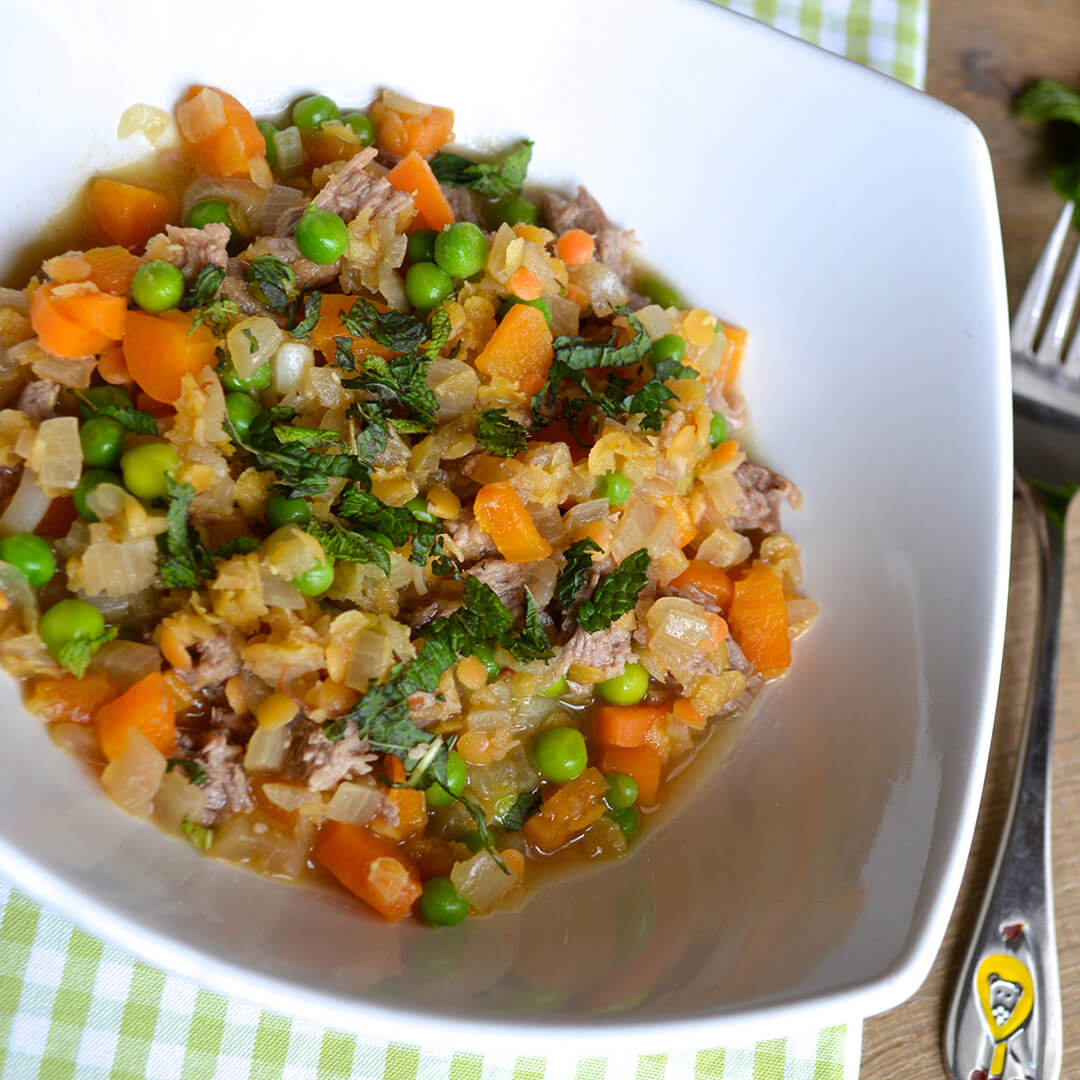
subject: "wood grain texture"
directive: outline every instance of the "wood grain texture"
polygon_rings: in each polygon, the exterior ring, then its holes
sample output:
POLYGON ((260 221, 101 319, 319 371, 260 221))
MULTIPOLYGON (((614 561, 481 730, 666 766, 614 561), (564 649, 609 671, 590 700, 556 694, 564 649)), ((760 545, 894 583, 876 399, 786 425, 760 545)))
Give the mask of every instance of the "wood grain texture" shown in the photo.
MULTIPOLYGON (((1050 76, 1075 85, 1080 82, 1080 4, 1075 0, 932 0, 927 90, 969 115, 980 126, 990 146, 1000 204, 1010 302, 1015 305, 1062 204, 1045 181, 1053 149, 1045 135, 1013 117, 1008 108, 1014 92, 1035 77, 1050 76)), ((931 974, 915 996, 903 1006, 866 1022, 861 1076, 866 1080, 929 1080, 946 1075, 941 1055, 941 1036, 946 1011, 989 876, 1009 798, 1032 644, 1037 570, 1033 531, 1017 504, 1005 658, 996 726, 977 828, 957 906, 931 974)), ((1080 1077, 1080 504, 1070 514, 1070 536, 1053 772, 1053 857, 1065 1038, 1062 1078, 1080 1077)))

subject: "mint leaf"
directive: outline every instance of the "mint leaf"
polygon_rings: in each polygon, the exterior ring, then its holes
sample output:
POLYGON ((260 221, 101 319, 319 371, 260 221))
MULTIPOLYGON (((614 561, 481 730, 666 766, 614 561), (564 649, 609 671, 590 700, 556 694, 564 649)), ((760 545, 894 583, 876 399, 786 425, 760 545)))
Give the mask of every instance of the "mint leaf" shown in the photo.
POLYGON ((602 578, 592 597, 583 601, 578 610, 578 624, 589 633, 608 628, 616 620, 636 606, 638 595, 648 582, 647 572, 651 561, 647 549, 641 548, 626 557, 616 569, 602 578))
POLYGON ((569 545, 565 552, 565 563, 557 577, 554 592, 554 599, 564 608, 569 608, 584 589, 594 565, 593 554, 599 554, 602 549, 591 539, 585 538, 569 545))
POLYGON ((391 360, 369 355, 365 360, 363 372, 353 378, 342 380, 343 387, 368 392, 377 400, 391 406, 396 404, 407 410, 409 418, 420 423, 425 431, 435 427, 439 404, 427 381, 427 361, 418 356, 401 356, 391 360))
POLYGON ((494 198, 501 198, 519 193, 524 183, 533 148, 532 140, 524 140, 497 162, 475 162, 461 155, 450 152, 437 152, 430 162, 433 172, 440 183, 450 186, 470 188, 479 194, 494 198))
POLYGON ((290 266, 273 256, 267 255, 257 257, 250 262, 247 272, 247 280, 248 290, 255 299, 277 313, 284 313, 290 306, 298 294, 299 290, 295 274, 290 266))
POLYGON ((533 791, 519 793, 508 809, 504 811, 498 819, 499 825, 508 831, 520 831, 524 826, 525 822, 539 807, 541 803, 541 793, 539 787, 533 791))
POLYGON ((336 560, 378 565, 388 578, 390 570, 389 547, 368 535, 347 529, 337 523, 312 519, 305 527, 306 531, 318 539, 327 555, 336 560))
POLYGON ((78 390, 71 390, 72 394, 78 402, 85 418, 97 416, 109 418, 113 420, 126 430, 139 434, 157 436, 158 430, 155 417, 150 413, 132 408, 111 405, 94 401, 78 390))
POLYGON ((69 640, 58 649, 55 658, 59 664, 80 678, 84 675, 92 657, 101 646, 116 638, 118 630, 115 626, 109 626, 97 637, 77 637, 69 640))
POLYGON ((158 542, 162 552, 159 558, 159 572, 166 587, 193 590, 199 589, 203 580, 214 575, 213 560, 190 521, 190 507, 196 493, 192 485, 176 481, 170 475, 166 479, 169 503, 167 514, 168 529, 158 542))
MULTIPOLYGON (((302 317, 290 327, 290 332, 294 337, 306 339, 317 324, 320 318, 322 295, 319 291, 311 291, 303 296, 302 307, 302 317)), ((299 314, 300 302, 296 301, 293 305, 293 319, 299 314)))
POLYGON ((503 635, 502 645, 523 664, 535 660, 546 660, 554 656, 550 641, 539 619, 539 610, 530 590, 525 588, 523 596, 524 622, 523 628, 503 635))
POLYGON ((310 447, 342 446, 344 441, 340 433, 332 430, 297 426, 288 424, 278 424, 273 427, 274 434, 279 443, 286 444, 300 444, 310 447))
POLYGON ((187 287, 182 298, 179 306, 181 310, 188 310, 198 307, 204 307, 213 302, 226 275, 225 268, 212 264, 207 264, 201 267, 197 275, 187 287))
POLYGON ((340 321, 354 337, 368 337, 387 348, 399 353, 410 353, 417 349, 427 336, 427 330, 423 321, 413 315, 392 311, 380 312, 370 300, 359 297, 350 309, 341 313, 340 321))
POLYGON ((504 457, 513 457, 527 448, 528 436, 524 426, 510 418, 505 409, 490 409, 482 412, 477 416, 476 436, 479 442, 491 453, 504 457))
POLYGON ((166 772, 170 772, 178 769, 186 773, 190 782, 196 786, 203 787, 208 783, 209 778, 202 764, 196 760, 173 758, 168 758, 166 772))
POLYGON ((196 849, 202 852, 208 852, 214 843, 215 832, 213 828, 200 825, 185 817, 181 823, 181 830, 196 849))
POLYGON ((430 339, 424 347, 424 353, 429 360, 436 359, 449 339, 451 331, 451 320, 444 307, 440 306, 431 314, 429 328, 430 339))

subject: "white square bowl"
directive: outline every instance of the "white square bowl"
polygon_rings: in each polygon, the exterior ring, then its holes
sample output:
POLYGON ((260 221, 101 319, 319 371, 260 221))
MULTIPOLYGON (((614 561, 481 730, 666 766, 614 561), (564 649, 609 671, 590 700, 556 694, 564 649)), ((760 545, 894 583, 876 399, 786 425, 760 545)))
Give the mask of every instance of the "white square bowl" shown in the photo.
POLYGON ((804 549, 807 591, 823 608, 818 625, 796 645, 794 667, 747 721, 719 733, 666 814, 625 862, 585 872, 533 897, 520 913, 470 921, 454 933, 376 923, 344 897, 284 886, 214 862, 119 812, 22 710, 10 679, 0 685, 0 868, 21 887, 93 931, 150 960, 222 991, 327 1023, 413 1038, 551 1039, 593 1046, 720 1042, 735 1024, 741 1033, 882 1010, 912 993, 927 972, 946 925, 969 845, 991 731, 1002 641, 1010 518, 1011 439, 1002 256, 989 158, 980 133, 960 114, 896 83, 696 0, 549 0, 543 10, 494 2, 288 5, 161 4, 43 5, 8 4, 0 57, 9 165, 0 179, 0 225, 9 257, 94 173, 132 154, 113 137, 121 110, 138 101, 170 107, 190 82, 221 84, 259 112, 273 112, 311 88, 362 106, 382 84, 454 107, 465 140, 504 142, 525 133, 537 141, 533 179, 589 185, 616 221, 637 228, 644 254, 698 302, 752 331, 744 381, 761 457, 801 485, 806 507, 785 522, 804 549))

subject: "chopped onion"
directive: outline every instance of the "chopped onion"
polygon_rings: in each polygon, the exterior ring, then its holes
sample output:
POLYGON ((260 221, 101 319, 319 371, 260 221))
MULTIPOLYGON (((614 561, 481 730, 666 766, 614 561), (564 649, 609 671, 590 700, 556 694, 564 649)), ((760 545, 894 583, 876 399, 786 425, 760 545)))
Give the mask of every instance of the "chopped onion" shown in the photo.
POLYGON ((246 236, 254 235, 267 193, 250 179, 224 179, 202 176, 189 185, 184 194, 183 203, 183 212, 185 216, 195 203, 214 198, 224 200, 230 206, 230 223, 246 236))
POLYGON ((0 592, 6 600, 6 605, 2 613, 5 618, 11 613, 19 616, 23 628, 28 631, 36 630, 38 618, 38 606, 36 594, 22 571, 7 563, 0 561, 0 592))
POLYGON ((568 533, 572 534, 586 524, 596 521, 606 520, 610 515, 610 502, 605 498, 599 498, 580 503, 570 508, 562 519, 568 533))
POLYGON ((51 504, 52 498, 42 490, 32 469, 24 468, 20 477, 19 484, 10 502, 0 517, 0 535, 6 536, 21 533, 33 533, 51 504))
POLYGON ((202 821, 206 808, 206 797, 204 789, 190 782, 186 774, 179 769, 175 769, 164 776, 154 801, 153 812, 156 821, 167 828, 178 830, 185 819, 198 823, 202 821))
POLYGON ((743 489, 734 475, 733 469, 722 468, 703 471, 701 475, 701 480, 706 489, 711 504, 720 514, 726 514, 732 511, 743 495, 743 489))
POLYGON ((384 634, 367 628, 358 630, 354 637, 344 680, 346 686, 361 691, 366 690, 371 680, 381 678, 388 672, 394 661, 392 648, 389 638, 384 634))
POLYGON ((58 489, 66 492, 75 488, 81 476, 83 460, 78 421, 74 416, 59 416, 45 420, 40 425, 28 459, 28 464, 37 474, 38 483, 45 489, 58 489))
POLYGON ((159 752, 139 730, 133 728, 129 733, 125 749, 121 756, 107 765, 102 775, 102 784, 114 802, 130 813, 140 817, 149 817, 155 797, 165 775, 167 763, 165 756, 159 752))
POLYGON ((490 852, 483 850, 467 860, 456 863, 451 870, 450 877, 459 895, 481 914, 489 912, 518 881, 516 874, 504 872, 490 852))
POLYGON ((30 307, 30 300, 25 290, 19 290, 6 287, 0 287, 0 306, 8 307, 12 307, 20 311, 28 312, 30 307))
POLYGON ((284 336, 282 331, 272 319, 262 316, 255 316, 241 320, 230 329, 226 338, 226 344, 235 369, 240 378, 250 378, 262 364, 275 354, 284 336))
POLYGON ((427 365, 427 383, 438 401, 438 416, 440 420, 458 416, 472 408, 476 401, 479 388, 479 378, 475 370, 471 365, 455 359, 435 359, 427 365))
POLYGON ((87 596, 127 597, 152 587, 157 573, 158 551, 155 540, 151 537, 119 541, 112 540, 109 526, 99 524, 91 529, 91 542, 82 556, 77 573, 73 575, 74 581, 87 596), (105 536, 95 535, 94 528, 100 530, 105 536))
POLYGON ((432 107, 428 105, 407 97, 391 89, 384 89, 381 96, 382 104, 400 114, 414 116, 425 116, 430 114, 432 107))
POLYGON ((300 168, 303 164, 304 158, 302 140, 299 129, 295 126, 289 126, 278 131, 274 136, 278 156, 279 170, 283 175, 300 168))
POLYGON ((665 597, 656 601, 650 608, 647 615, 647 621, 650 631, 649 648, 666 663, 675 653, 681 660, 689 653, 698 653, 704 650, 715 640, 718 627, 718 617, 707 611, 698 603, 679 597, 665 597))
POLYGON ((665 310, 656 304, 649 304, 635 313, 653 341, 671 332, 672 327, 670 318, 665 310))
POLYGON ((257 728, 249 740, 245 751, 244 765, 247 770, 275 772, 282 766, 291 738, 290 726, 275 729, 257 728))
POLYGON ((48 355, 43 355, 30 366, 35 375, 42 379, 48 379, 74 389, 87 389, 90 384, 90 378, 97 365, 97 357, 65 358, 48 355))
MULTIPOLYGON (((530 592, 539 610, 544 611, 552 599, 558 571, 554 558, 548 558, 523 565, 523 582, 530 592)), ((540 526, 539 514, 533 514, 534 519, 542 536, 550 542, 557 542, 549 531, 540 526)), ((557 508, 552 508, 557 516, 558 512, 557 508)))
POLYGON ((162 655, 156 646, 131 641, 115 640, 101 647, 94 655, 93 666, 103 671, 118 684, 128 688, 148 675, 160 671, 162 664, 162 655))
POLYGON ((579 332, 580 320, 580 309, 577 304, 558 294, 548 293, 543 298, 548 305, 552 315, 551 328, 552 335, 556 337, 564 335, 577 336, 579 332))
POLYGON ((89 765, 98 766, 105 764, 96 730, 93 725, 68 722, 48 724, 49 733, 55 745, 68 754, 89 765))
POLYGON ((275 530, 263 543, 261 557, 264 566, 283 579, 290 580, 308 571, 324 558, 324 552, 317 539, 291 522, 275 530))
POLYGON ((339 784, 326 808, 326 816, 332 820, 350 824, 363 825, 377 814, 383 803, 383 794, 372 784, 344 782, 339 784))
POLYGON ((302 610, 307 602, 304 597, 296 587, 290 581, 280 577, 268 570, 263 570, 261 577, 263 601, 266 606, 286 610, 302 610))
POLYGON ((726 569, 745 561, 752 554, 752 545, 748 538, 739 533, 724 527, 718 527, 710 533, 700 545, 695 557, 700 560, 707 562, 721 569, 726 569))
POLYGON ((107 482, 103 482, 94 487, 88 492, 86 500, 88 506, 101 521, 109 521, 122 510, 131 496, 120 485, 107 482))
POLYGON ((308 788, 300 786, 274 782, 269 782, 262 785, 262 792, 271 803, 289 812, 293 812, 309 804, 322 802, 321 795, 308 788))
POLYGON ((570 269, 570 279, 587 293, 593 312, 600 317, 610 315, 614 305, 626 304, 628 297, 628 290, 614 269, 600 262, 592 261, 584 265, 570 269))
POLYGON ((210 88, 203 88, 199 93, 180 104, 176 110, 177 121, 182 134, 187 141, 194 143, 200 142, 222 130, 227 122, 224 106, 224 100, 218 92, 210 88))
POLYGON ((260 873, 293 881, 304 869, 308 851, 315 834, 316 825, 310 817, 299 815, 293 828, 256 819, 249 815, 239 815, 222 826, 218 832, 212 852, 215 856, 230 862, 241 862, 260 873))
POLYGON ((258 235, 275 235, 278 222, 286 211, 303 205, 309 200, 301 191, 286 185, 274 184, 267 193, 261 208, 257 224, 258 235))
MULTIPOLYGON (((469 790, 487 807, 493 806, 495 802, 507 795, 513 796, 523 791, 531 791, 541 783, 539 776, 522 746, 516 745, 499 760, 480 766, 472 766, 469 770, 469 790)), ((470 716, 470 730, 473 720, 470 716)))
POLYGON ((785 602, 789 632, 795 638, 807 630, 819 613, 819 606, 815 601, 801 597, 796 597, 785 602))
POLYGON ((144 135, 155 146, 168 132, 171 126, 171 120, 167 112, 159 108, 143 104, 135 104, 126 109, 120 119, 117 130, 117 137, 126 138, 137 133, 144 135))
MULTIPOLYGON (((310 346, 301 342, 287 340, 280 344, 271 357, 272 387, 277 394, 284 394, 302 389, 308 370, 314 366, 314 353, 310 346)), ((278 342, 282 336, 279 330, 278 342)))
POLYGON ((679 550, 674 538, 678 525, 674 517, 655 505, 643 499, 635 498, 626 507, 613 536, 611 554, 620 563, 629 555, 643 547, 647 548, 652 559, 656 559, 670 550, 679 550))

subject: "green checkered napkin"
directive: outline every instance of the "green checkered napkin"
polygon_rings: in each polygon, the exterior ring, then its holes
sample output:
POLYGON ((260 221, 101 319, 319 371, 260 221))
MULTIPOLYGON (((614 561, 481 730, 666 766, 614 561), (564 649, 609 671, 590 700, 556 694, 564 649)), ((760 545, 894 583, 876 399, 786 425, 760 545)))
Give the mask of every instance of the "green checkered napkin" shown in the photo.
MULTIPOLYGON (((469 1080, 798 1080, 856 1080, 859 1066, 861 1022, 853 1022, 754 1043, 639 1056, 521 1058, 480 1052, 480 1048, 421 1047, 364 1039, 231 1000, 138 961, 43 910, 0 879, 0 1080, 469 1080)), ((928 0, 728 0, 724 5, 916 86, 924 81, 928 0)))

